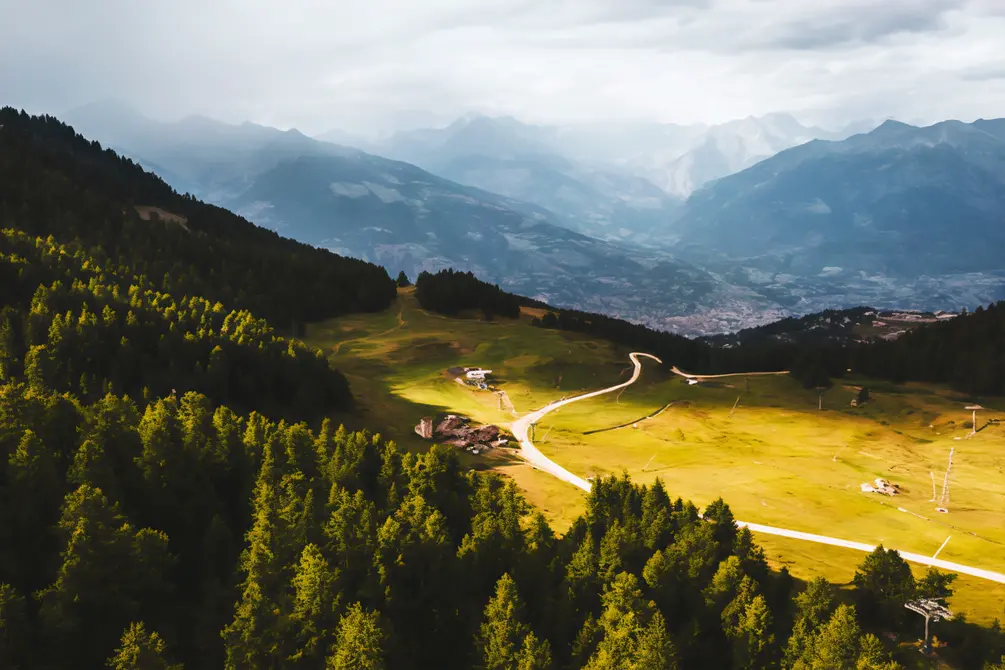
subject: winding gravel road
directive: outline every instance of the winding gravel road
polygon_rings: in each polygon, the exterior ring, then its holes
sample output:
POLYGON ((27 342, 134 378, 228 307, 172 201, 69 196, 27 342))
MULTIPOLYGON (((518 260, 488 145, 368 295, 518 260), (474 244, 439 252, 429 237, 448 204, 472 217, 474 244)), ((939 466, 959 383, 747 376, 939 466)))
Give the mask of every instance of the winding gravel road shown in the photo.
MULTIPOLYGON (((546 415, 566 405, 623 389, 636 382, 640 375, 642 366, 639 357, 646 357, 662 363, 660 359, 650 354, 632 351, 629 356, 634 366, 633 374, 628 381, 614 386, 553 402, 514 421, 510 427, 513 434, 519 442, 522 457, 534 467, 550 474, 587 492, 591 489, 590 483, 555 463, 542 454, 529 437, 530 427, 546 415)), ((872 545, 804 532, 741 521, 736 521, 738 527, 748 527, 751 531, 867 552, 872 552, 876 547, 872 545)), ((900 551, 901 556, 908 561, 1005 584, 1005 574, 942 560, 910 552, 900 551)), ((674 368, 674 372, 683 376, 689 376, 674 368)))

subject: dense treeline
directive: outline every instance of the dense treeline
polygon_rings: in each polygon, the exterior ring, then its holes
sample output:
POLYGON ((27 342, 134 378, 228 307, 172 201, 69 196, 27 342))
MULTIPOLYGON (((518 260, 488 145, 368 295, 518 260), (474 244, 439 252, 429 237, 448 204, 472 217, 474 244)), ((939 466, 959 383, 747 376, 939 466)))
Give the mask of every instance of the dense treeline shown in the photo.
POLYGON ((532 322, 536 326, 577 332, 608 340, 626 347, 652 353, 660 358, 668 365, 675 365, 686 371, 706 373, 776 370, 786 369, 791 363, 796 349, 794 345, 751 346, 741 349, 714 347, 703 341, 652 329, 646 326, 603 315, 567 309, 552 309, 539 318, 535 318, 532 322))
MULTIPOLYGON (((841 378, 849 368, 857 373, 898 382, 923 381, 949 384, 961 391, 983 394, 1005 394, 1005 302, 1000 302, 950 320, 920 326, 891 341, 878 339, 865 342, 856 342, 846 339, 796 337, 790 341, 779 341, 769 336, 795 324, 799 330, 806 319, 792 319, 757 329, 740 346, 718 346, 705 340, 693 340, 610 317, 564 309, 551 309, 542 317, 533 319, 534 325, 584 333, 656 355, 669 365, 675 365, 689 372, 706 373, 788 370, 807 387, 828 386, 831 378, 841 378)), ((831 314, 843 316, 848 312, 835 312, 831 314)))
POLYGON ((60 242, 77 241, 100 262, 129 267, 131 274, 146 277, 155 289, 178 296, 195 295, 264 317, 283 330, 303 323, 351 312, 380 310, 388 306, 396 294, 394 283, 382 267, 343 257, 277 235, 223 209, 175 193, 169 186, 131 161, 77 135, 72 128, 51 117, 34 117, 8 107, 0 110, 0 228, 15 228, 36 236, 55 235, 60 242), (140 220, 134 206, 155 207, 185 218, 184 225, 169 221, 140 220))
POLYGON ((165 396, 176 388, 202 391, 219 404, 228 404, 239 410, 260 410, 277 417, 312 419, 351 405, 352 400, 346 379, 331 367, 321 353, 276 335, 268 323, 243 310, 232 310, 197 296, 178 299, 154 289, 144 278, 119 274, 128 268, 105 266, 79 249, 10 230, 0 232, 0 336, 0 380, 25 380, 35 388, 71 392, 87 402, 111 392, 145 398, 165 396))
POLYGON ((426 309, 448 315, 455 315, 466 310, 478 310, 488 319, 498 316, 509 318, 515 318, 519 316, 522 299, 512 294, 505 292, 497 286, 477 279, 471 272, 457 272, 451 269, 446 269, 433 274, 424 271, 419 274, 415 283, 416 298, 421 306, 426 309))
MULTIPOLYGON (((7 383, 0 392, 0 632, 0 666, 7 668, 97 667, 106 659, 125 669, 139 657, 194 668, 592 668, 795 668, 861 669, 896 668, 873 630, 909 630, 903 602, 916 595, 945 596, 952 577, 932 570, 918 582, 897 553, 880 549, 866 559, 855 577, 855 605, 841 604, 831 586, 818 580, 797 596, 788 575, 769 571, 748 530, 737 528, 727 505, 717 500, 700 515, 692 504, 673 499, 659 482, 643 487, 620 477, 596 481, 585 512, 560 539, 528 507, 511 481, 462 469, 453 450, 436 447, 424 455, 408 454, 372 435, 345 432, 326 422, 315 432, 300 424, 273 423, 256 413, 243 418, 195 393, 158 400, 141 410, 130 399, 108 395, 87 406, 68 397, 7 383)), ((957 644, 964 667, 977 668, 1003 650, 1000 634, 956 623, 940 624, 939 637, 957 644)))
POLYGON ((829 341, 846 342, 854 340, 856 327, 862 323, 871 323, 877 312, 868 306, 837 310, 831 309, 799 317, 786 317, 764 325, 742 329, 733 333, 705 336, 703 340, 714 345, 728 344, 732 346, 742 345, 761 344, 778 338, 808 344, 824 344, 829 341))
POLYGON ((854 348, 851 364, 857 372, 896 381, 920 381, 946 383, 961 391, 980 394, 1005 394, 1005 300, 949 320, 925 325, 908 332, 891 342, 879 341, 854 348))

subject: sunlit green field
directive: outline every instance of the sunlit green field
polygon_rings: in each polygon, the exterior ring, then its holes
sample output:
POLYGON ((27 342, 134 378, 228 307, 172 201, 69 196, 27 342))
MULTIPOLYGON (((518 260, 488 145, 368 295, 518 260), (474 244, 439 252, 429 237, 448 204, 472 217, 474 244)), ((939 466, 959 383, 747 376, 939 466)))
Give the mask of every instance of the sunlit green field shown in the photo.
MULTIPOLYGON (((701 506, 722 495, 739 519, 933 555, 948 537, 940 558, 1005 572, 1005 426, 988 426, 970 438, 970 413, 962 408, 973 401, 995 408, 995 400, 964 397, 944 389, 846 379, 824 394, 820 411, 818 392, 804 389, 787 377, 731 377, 692 387, 646 359, 640 381, 622 392, 574 403, 544 417, 536 429, 536 443, 547 456, 582 477, 625 472, 640 482, 662 477, 670 491, 701 506), (951 446, 955 448, 947 515, 935 512, 930 471, 935 476, 939 496, 951 446), (859 484, 883 477, 900 486, 901 494, 893 498, 861 492, 859 484), (669 403, 674 403, 661 415, 624 428, 587 435, 583 433, 633 421, 669 403), (868 385, 873 399, 862 408, 849 407, 859 385, 868 385)), ((423 312, 407 290, 391 310, 374 315, 358 315, 311 326, 305 340, 329 352, 332 363, 349 377, 360 410, 343 418, 350 427, 379 427, 384 435, 411 449, 429 446, 412 431, 420 417, 450 410, 504 427, 514 417, 498 395, 457 384, 445 370, 452 366, 490 367, 519 414, 562 397, 626 381, 632 368, 625 350, 583 336, 534 328, 527 317, 515 322, 448 318, 423 312)), ((583 510, 584 493, 520 462, 511 451, 502 450, 486 457, 462 456, 472 467, 492 468, 514 478, 530 500, 561 531, 583 510)), ((776 565, 786 565, 798 578, 822 574, 838 583, 849 582, 862 553, 765 535, 759 539, 776 565)), ((1004 612, 1005 585, 961 577, 953 606, 985 621, 1004 612)), ((978 423, 1002 413, 984 412, 978 423)))

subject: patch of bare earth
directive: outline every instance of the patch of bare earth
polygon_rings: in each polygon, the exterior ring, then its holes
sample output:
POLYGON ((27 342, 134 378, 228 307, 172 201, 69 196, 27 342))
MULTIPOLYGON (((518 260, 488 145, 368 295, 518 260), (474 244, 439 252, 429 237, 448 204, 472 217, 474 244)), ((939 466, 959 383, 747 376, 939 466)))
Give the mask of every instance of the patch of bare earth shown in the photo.
POLYGON ((135 209, 142 220, 157 220, 175 223, 188 232, 190 232, 187 226, 187 218, 183 216, 169 212, 159 207, 136 205, 135 209))

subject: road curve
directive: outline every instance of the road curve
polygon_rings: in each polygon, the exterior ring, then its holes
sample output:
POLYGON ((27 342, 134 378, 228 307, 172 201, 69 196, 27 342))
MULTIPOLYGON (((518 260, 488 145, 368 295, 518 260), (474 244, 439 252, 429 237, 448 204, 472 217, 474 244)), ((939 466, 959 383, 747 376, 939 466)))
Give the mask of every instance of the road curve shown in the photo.
MULTIPOLYGON (((631 378, 626 382, 606 388, 553 402, 514 421, 510 427, 513 434, 520 444, 521 456, 531 465, 587 492, 591 490, 590 483, 555 463, 542 454, 529 438, 530 426, 549 413, 569 404, 623 389, 637 381, 641 373, 640 356, 647 357, 661 363, 660 359, 650 354, 632 351, 629 355, 634 367, 631 378)), ((872 545, 804 532, 741 521, 736 521, 738 527, 747 527, 753 532, 779 536, 867 552, 872 552, 876 547, 872 545)), ((906 561, 951 571, 1005 584, 1005 574, 951 562, 914 553, 897 550, 906 561)), ((682 376, 688 376, 673 367, 674 372, 682 376)))
POLYGON ((638 379, 641 373, 641 364, 638 359, 640 355, 662 363, 660 359, 650 354, 639 352, 631 352, 629 356, 634 366, 631 378, 626 382, 610 387, 553 402, 514 421, 509 428, 520 444, 521 456, 532 465, 550 474, 587 492, 591 489, 590 482, 573 474, 547 458, 538 450, 529 437, 530 426, 536 423, 545 415, 565 405, 619 390, 628 387, 638 379))

